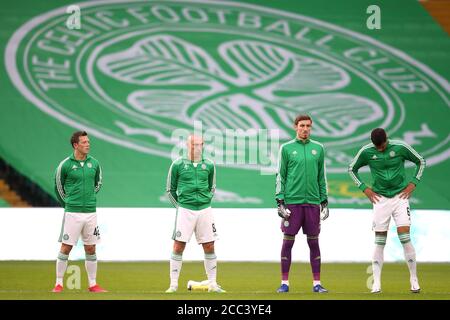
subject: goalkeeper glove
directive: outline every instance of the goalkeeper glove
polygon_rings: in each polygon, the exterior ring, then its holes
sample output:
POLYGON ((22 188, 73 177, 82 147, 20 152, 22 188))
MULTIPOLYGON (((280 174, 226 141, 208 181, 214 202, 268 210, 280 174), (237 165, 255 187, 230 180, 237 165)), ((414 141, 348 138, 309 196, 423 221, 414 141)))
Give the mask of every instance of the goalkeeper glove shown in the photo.
POLYGON ((275 199, 277 200, 278 214, 280 217, 286 220, 289 220, 291 213, 291 212, 285 205, 284 200, 279 199, 275 199))
POLYGON ((320 204, 320 218, 322 221, 327 219, 329 216, 329 212, 328 203, 327 199, 320 204))

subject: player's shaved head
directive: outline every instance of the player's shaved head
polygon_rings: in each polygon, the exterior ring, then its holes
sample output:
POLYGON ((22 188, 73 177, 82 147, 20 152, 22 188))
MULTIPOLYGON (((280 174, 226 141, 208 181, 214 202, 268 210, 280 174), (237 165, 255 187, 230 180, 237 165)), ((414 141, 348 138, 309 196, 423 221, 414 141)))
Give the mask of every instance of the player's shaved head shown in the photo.
POLYGON ((191 134, 193 135, 189 135, 187 139, 187 143, 188 145, 195 144, 202 144, 203 142, 203 138, 200 136, 195 135, 191 134))
POLYGON ((197 160, 201 159, 203 150, 203 139, 201 136, 193 135, 193 134, 188 136, 187 140, 188 156, 191 160, 197 160))

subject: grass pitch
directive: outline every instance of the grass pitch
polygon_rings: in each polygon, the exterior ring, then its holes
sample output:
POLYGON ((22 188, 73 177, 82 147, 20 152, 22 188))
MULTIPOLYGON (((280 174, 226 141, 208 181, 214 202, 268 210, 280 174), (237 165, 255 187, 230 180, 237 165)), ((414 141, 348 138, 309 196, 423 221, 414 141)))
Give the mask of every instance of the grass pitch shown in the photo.
POLYGON ((95 294, 87 292, 87 278, 83 261, 70 261, 68 266, 75 265, 79 266, 81 275, 81 289, 68 289, 67 280, 71 275, 66 275, 64 292, 59 294, 51 293, 55 279, 55 261, 1 261, 0 266, 0 300, 44 299, 61 300, 95 299, 110 300, 114 299, 153 300, 265 300, 275 300, 281 299, 308 300, 337 299, 416 300, 441 299, 450 300, 450 263, 418 263, 419 280, 422 290, 420 294, 411 294, 409 288, 409 273, 405 263, 387 263, 383 265, 382 286, 383 293, 374 295, 370 293, 366 284, 370 276, 367 272, 370 263, 322 263, 322 283, 330 292, 326 294, 312 293, 311 269, 308 263, 295 263, 291 266, 290 279, 290 292, 286 294, 279 294, 274 291, 279 287, 280 269, 279 263, 233 262, 218 262, 218 283, 228 292, 223 294, 187 291, 186 285, 188 280, 200 281, 206 279, 202 262, 184 262, 180 279, 178 292, 173 294, 164 293, 169 284, 169 262, 99 262, 97 282, 110 292, 95 294))

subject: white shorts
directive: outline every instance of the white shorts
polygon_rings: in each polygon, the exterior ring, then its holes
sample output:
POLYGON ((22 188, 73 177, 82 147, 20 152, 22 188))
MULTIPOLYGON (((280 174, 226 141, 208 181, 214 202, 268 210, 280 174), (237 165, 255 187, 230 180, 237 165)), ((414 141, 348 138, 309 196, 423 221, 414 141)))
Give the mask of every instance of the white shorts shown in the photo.
POLYGON ((408 199, 402 199, 397 195, 392 198, 387 198, 381 195, 379 201, 373 205, 374 218, 373 223, 373 231, 380 232, 388 231, 390 222, 391 216, 393 217, 397 227, 406 226, 410 226, 411 224, 409 203, 408 199))
POLYGON ((218 237, 217 234, 211 207, 200 210, 192 210, 180 207, 177 210, 175 226, 173 232, 172 239, 182 242, 189 242, 193 232, 195 232, 197 242, 199 244, 216 241, 218 237))
POLYGON ((96 244, 100 242, 100 234, 99 229, 97 225, 97 213, 79 213, 65 212, 64 214, 59 241, 65 244, 72 245, 76 245, 81 233, 82 240, 85 245, 92 245, 96 244))

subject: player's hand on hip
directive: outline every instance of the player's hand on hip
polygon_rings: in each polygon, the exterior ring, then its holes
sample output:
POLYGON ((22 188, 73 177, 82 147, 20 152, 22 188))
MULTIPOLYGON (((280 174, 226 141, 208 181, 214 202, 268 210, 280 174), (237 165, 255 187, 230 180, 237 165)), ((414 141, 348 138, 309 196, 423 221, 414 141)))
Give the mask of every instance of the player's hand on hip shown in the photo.
POLYGON ((402 199, 409 199, 412 193, 415 189, 415 184, 411 183, 409 183, 406 188, 401 191, 399 197, 402 199))
POLYGON ((373 191, 371 188, 366 188, 364 191, 365 195, 368 197, 371 202, 375 204, 376 203, 379 201, 381 196, 373 191))

